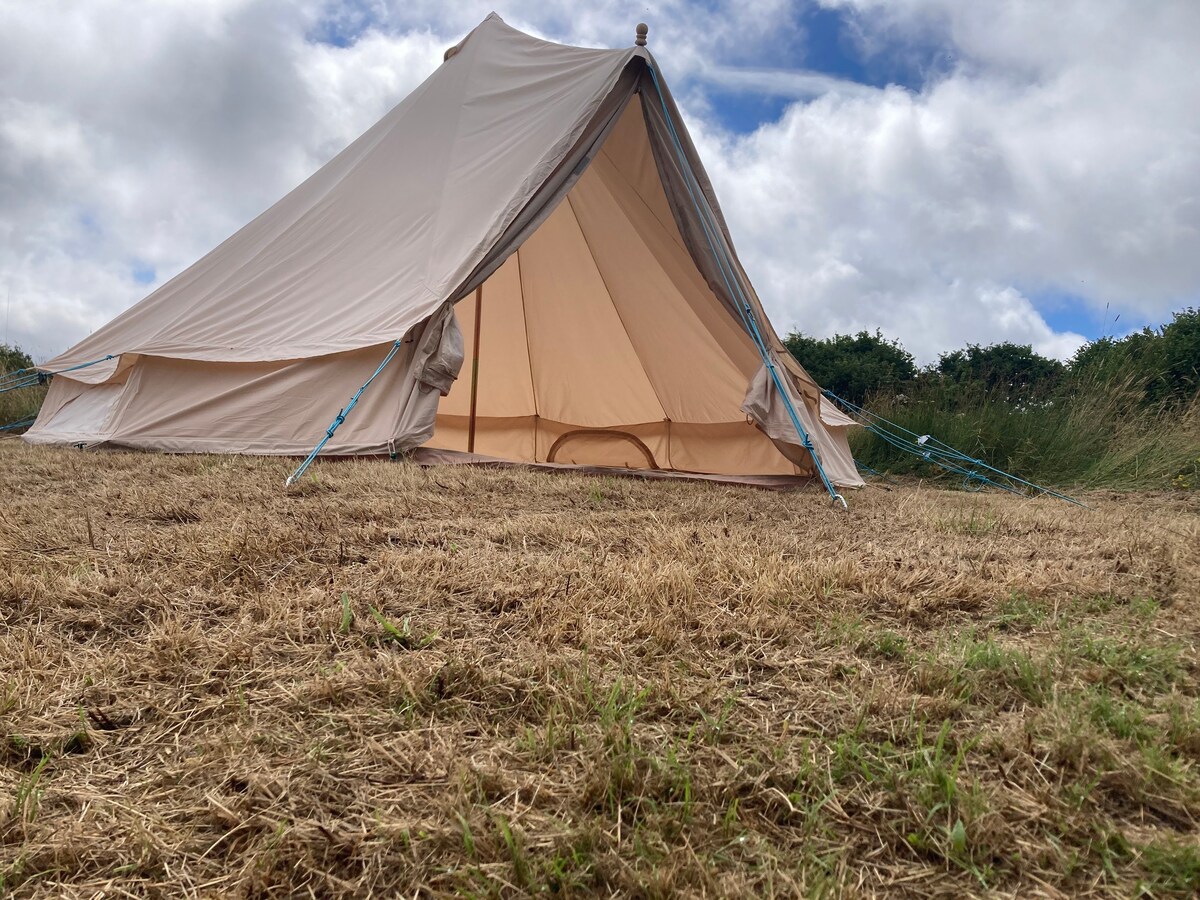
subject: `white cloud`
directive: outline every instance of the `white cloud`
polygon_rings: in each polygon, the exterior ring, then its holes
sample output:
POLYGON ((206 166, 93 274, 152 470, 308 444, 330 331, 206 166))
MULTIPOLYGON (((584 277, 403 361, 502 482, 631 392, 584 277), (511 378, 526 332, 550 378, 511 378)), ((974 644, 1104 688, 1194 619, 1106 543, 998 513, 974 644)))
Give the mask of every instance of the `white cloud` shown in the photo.
POLYGON ((1108 306, 1144 320, 1162 321, 1172 309, 1200 300, 1200 76, 1191 52, 1200 40, 1200 6, 1193 3, 1062 2, 1050 7, 1020 2, 965 3, 929 0, 902 4, 855 0, 837 5, 857 9, 861 45, 872 53, 909 47, 917 58, 939 44, 956 65, 918 93, 892 88, 848 95, 829 94, 790 109, 781 120, 744 139, 714 134, 706 141, 721 195, 736 198, 728 212, 749 265, 780 323, 795 322, 815 333, 879 326, 925 358, 964 341, 1020 340, 1057 356, 1067 355, 1081 338, 1053 332, 1023 293, 1076 294, 1098 311, 1108 306))
POLYGON ((725 92, 736 92, 804 100, 810 100, 829 94, 870 95, 874 91, 870 87, 853 81, 810 70, 727 66, 709 66, 695 73, 695 78, 707 88, 712 88, 725 92))
MULTIPOLYGON (((638 17, 651 23, 651 45, 680 97, 715 181, 740 251, 777 326, 820 334, 879 327, 925 359, 969 341, 1020 340, 1056 356, 1068 355, 1082 338, 1050 329, 1029 298, 1043 291, 1076 294, 1134 317, 1157 319, 1200 293, 1200 71, 1190 61, 1200 38, 1200 5, 1090 2, 1043 5, 916 0, 903 4, 846 0, 864 51, 921 58, 937 45, 955 62, 919 92, 865 87, 804 68, 805 35, 791 0, 657 4, 651 12, 610 0, 582 7, 567 0, 543 0, 499 9, 511 24, 553 39, 593 46, 629 44, 638 17), (780 120, 744 137, 724 132, 714 114, 713 87, 724 95, 764 91, 792 102, 780 120)), ((189 264, 288 190, 373 122, 438 65, 442 51, 491 11, 492 2, 281 0, 91 0, 87 3, 0 1, 0 298, 12 297, 7 336, 43 358, 58 352, 148 292, 147 271, 157 284, 189 264), (312 36, 342 37, 346 47, 317 42, 312 36)))
POLYGON ((7 337, 42 359, 60 352, 203 254, 289 190, 373 122, 435 67, 448 40, 422 31, 390 38, 372 34, 343 49, 304 40, 319 20, 319 6, 271 0, 208 3, 96 0, 87 4, 0 2, 0 175, 0 299, 8 299, 7 337))
POLYGON ((1026 228, 1008 201, 1012 182, 995 149, 977 133, 928 109, 923 99, 897 87, 866 96, 829 98, 791 107, 779 123, 762 127, 751 136, 737 138, 700 130, 701 146, 746 264, 778 324, 795 323, 811 334, 880 329, 898 338, 923 361, 966 342, 1019 341, 1056 356, 1068 356, 1083 340, 1081 336, 1056 334, 1006 275, 1020 275, 1006 262, 1008 232, 1026 228))

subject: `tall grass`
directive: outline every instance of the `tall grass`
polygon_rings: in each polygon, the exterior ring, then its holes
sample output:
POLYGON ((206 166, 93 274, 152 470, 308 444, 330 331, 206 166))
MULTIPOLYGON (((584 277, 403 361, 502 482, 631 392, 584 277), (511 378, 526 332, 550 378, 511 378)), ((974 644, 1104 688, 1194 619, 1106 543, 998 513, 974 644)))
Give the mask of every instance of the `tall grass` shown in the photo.
MULTIPOLYGON (((47 388, 44 384, 0 393, 0 427, 25 420, 36 416, 46 394, 47 388)), ((25 428, 0 431, 0 436, 23 433, 25 428)), ((0 368, 0 379, 7 373, 0 368)))
MULTIPOLYGON (((1119 382, 1085 381, 1055 396, 1031 402, 1014 402, 1002 393, 958 390, 953 385, 927 384, 908 395, 884 395, 870 398, 866 406, 873 412, 919 435, 929 434, 967 454, 1026 479, 1049 485, 1108 486, 1122 488, 1157 488, 1188 486, 1200 455, 1200 396, 1184 403, 1144 405, 1141 381, 1132 377, 1119 382)), ((861 428, 850 439, 855 458, 874 469, 896 473, 913 473, 932 469, 922 459, 905 453, 861 428)))

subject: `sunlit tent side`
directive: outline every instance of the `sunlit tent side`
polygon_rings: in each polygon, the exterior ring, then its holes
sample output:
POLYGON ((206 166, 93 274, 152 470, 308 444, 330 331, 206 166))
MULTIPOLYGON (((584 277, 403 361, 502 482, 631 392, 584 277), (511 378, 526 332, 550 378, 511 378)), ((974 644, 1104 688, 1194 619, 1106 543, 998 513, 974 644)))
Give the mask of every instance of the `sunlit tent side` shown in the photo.
POLYGON ((322 454, 462 454, 521 462, 594 465, 722 475, 809 475, 840 487, 861 485, 845 439, 851 421, 834 408, 781 344, 738 260, 713 190, 654 59, 644 46, 601 51, 552 44, 513 30, 493 13, 470 33, 429 78, 360 138, 271 208, 157 291, 44 367, 56 375, 28 442, 168 451, 305 455, 330 431, 322 454), (350 413, 333 418, 374 372, 379 372, 350 413))

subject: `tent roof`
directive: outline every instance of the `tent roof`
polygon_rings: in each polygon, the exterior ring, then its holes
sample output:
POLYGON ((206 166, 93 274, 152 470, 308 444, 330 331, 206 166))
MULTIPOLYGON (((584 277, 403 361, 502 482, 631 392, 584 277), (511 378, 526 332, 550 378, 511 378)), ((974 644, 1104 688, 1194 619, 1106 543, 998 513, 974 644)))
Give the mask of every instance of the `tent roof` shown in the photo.
MULTIPOLYGON (((314 357, 390 342, 468 289, 468 281, 544 187, 598 125, 623 73, 633 60, 650 56, 643 47, 596 51, 551 43, 514 30, 493 13, 468 35, 457 52, 381 120, 297 188, 189 268, 47 366, 56 369, 113 354, 133 353, 196 360, 246 362, 314 357)), ((116 362, 71 374, 80 380, 101 381, 115 368, 116 362)))

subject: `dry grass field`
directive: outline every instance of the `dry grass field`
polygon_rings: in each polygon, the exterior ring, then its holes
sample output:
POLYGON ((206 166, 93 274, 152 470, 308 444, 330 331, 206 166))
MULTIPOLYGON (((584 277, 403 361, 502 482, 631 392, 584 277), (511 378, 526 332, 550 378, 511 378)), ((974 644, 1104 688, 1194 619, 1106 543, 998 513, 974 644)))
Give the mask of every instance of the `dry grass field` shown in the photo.
POLYGON ((473 468, 423 469, 385 461, 319 463, 298 489, 282 490, 288 461, 42 450, 4 439, 0 456, 0 896, 585 896, 1191 896, 1200 882, 1200 492, 1151 495, 1087 494, 1093 512, 1055 501, 940 490, 918 483, 854 494, 849 514, 833 510, 823 494, 473 468))

